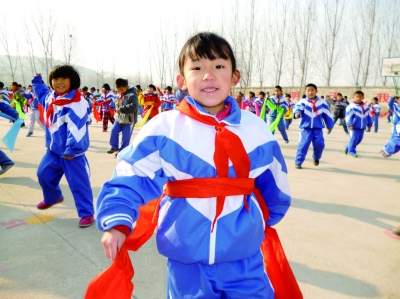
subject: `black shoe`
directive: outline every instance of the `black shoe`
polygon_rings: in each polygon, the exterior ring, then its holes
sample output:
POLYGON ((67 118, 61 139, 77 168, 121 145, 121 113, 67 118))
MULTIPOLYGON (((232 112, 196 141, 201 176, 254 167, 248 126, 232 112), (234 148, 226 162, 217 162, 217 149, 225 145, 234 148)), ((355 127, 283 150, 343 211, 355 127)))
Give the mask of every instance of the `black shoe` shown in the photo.
POLYGON ((295 164, 295 169, 301 169, 302 168, 301 164, 295 164))
POLYGON ((112 148, 106 152, 109 154, 112 154, 118 151, 118 149, 112 148))
POLYGON ((327 134, 329 135, 330 134, 332 130, 328 130, 327 134))
POLYGON ((316 167, 317 166, 319 165, 319 160, 317 159, 315 159, 313 163, 316 167))

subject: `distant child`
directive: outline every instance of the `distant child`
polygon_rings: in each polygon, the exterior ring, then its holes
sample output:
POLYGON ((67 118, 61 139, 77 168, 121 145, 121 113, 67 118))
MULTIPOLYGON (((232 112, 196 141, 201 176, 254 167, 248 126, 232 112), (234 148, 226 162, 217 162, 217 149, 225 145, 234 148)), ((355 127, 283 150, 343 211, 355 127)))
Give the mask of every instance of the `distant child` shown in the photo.
POLYGON ((290 124, 292 123, 293 117, 293 109, 295 105, 293 101, 291 99, 291 95, 287 93, 286 95, 285 93, 285 98, 288 104, 288 109, 286 113, 284 114, 284 118, 286 130, 289 130, 290 124))
POLYGON ((353 98, 353 102, 346 108, 345 119, 350 135, 350 141, 346 146, 344 150, 345 154, 353 158, 357 158, 356 148, 361 142, 363 138, 365 129, 368 127, 369 131, 372 125, 372 119, 369 113, 369 108, 363 101, 364 97, 364 93, 361 91, 355 91, 353 98))
MULTIPOLYGON (((374 132, 377 133, 378 131, 378 126, 380 115, 381 108, 377 101, 379 101, 377 97, 373 97, 372 102, 370 108, 370 113, 374 127, 374 132)), ((368 129, 367 132, 370 132, 370 129, 368 129)))
POLYGON ((102 132, 107 132, 108 128, 108 122, 110 121, 112 125, 115 121, 114 116, 114 110, 115 106, 114 104, 115 94, 112 92, 109 84, 105 83, 102 87, 102 93, 100 97, 100 99, 96 100, 97 104, 97 105, 101 105, 102 116, 103 124, 103 128, 102 132))
POLYGON ((237 102, 240 108, 242 108, 242 103, 244 99, 244 94, 240 91, 237 96, 236 99, 237 102))
POLYGON ((138 100, 138 113, 141 117, 142 113, 144 100, 143 91, 140 85, 136 85, 137 94, 138 100))
POLYGON ((147 92, 144 96, 144 104, 142 114, 142 119, 146 122, 147 122, 159 114, 159 107, 161 106, 161 102, 158 96, 155 92, 156 92, 156 88, 153 84, 149 84, 151 85, 148 85, 147 92))
MULTIPOLYGON (((288 108, 288 104, 285 98, 282 94, 282 90, 281 86, 275 86, 275 90, 274 88, 275 95, 269 98, 269 99, 272 103, 274 105, 278 107, 282 107, 284 109, 283 114, 287 113, 288 108)), ((288 135, 287 135, 284 117, 282 116, 279 122, 277 127, 286 143, 289 143, 288 135)), ((277 119, 278 115, 278 111, 277 109, 275 110, 270 110, 269 116, 270 115, 269 119, 270 125, 277 119)), ((275 130, 271 133, 274 134, 275 130)))
POLYGON ((258 98, 255 99, 254 104, 253 102, 255 109, 257 117, 258 116, 260 116, 260 113, 262 108, 264 104, 265 98, 265 92, 261 91, 258 94, 258 98))
POLYGON ((119 95, 116 105, 115 121, 111 129, 110 140, 111 149, 106 152, 109 154, 120 151, 129 145, 130 140, 133 132, 134 126, 137 122, 137 113, 138 101, 136 87, 128 85, 128 80, 120 78, 118 78, 115 83, 116 87, 118 91, 119 95), (119 134, 122 133, 122 142, 119 148, 119 134))
POLYGON ((251 112, 255 114, 256 114, 255 106, 254 105, 254 101, 256 100, 255 93, 251 91, 249 93, 249 97, 244 99, 242 102, 243 107, 242 108, 251 112))
POLYGON ((89 107, 89 115, 90 119, 89 122, 89 126, 92 122, 92 120, 90 116, 92 112, 92 108, 94 99, 93 95, 89 90, 87 86, 84 86, 82 89, 82 94, 85 99, 88 103, 89 107))
POLYGON ((345 112, 346 108, 349 104, 343 97, 341 93, 338 93, 336 99, 333 100, 334 104, 334 116, 333 121, 335 126, 337 120, 340 119, 340 125, 342 125, 344 130, 346 134, 349 134, 346 124, 345 119, 345 112))
POLYGON ((89 119, 88 115, 89 111, 88 103, 82 96, 78 89, 80 85, 80 78, 78 73, 71 65, 60 65, 54 67, 50 72, 48 81, 53 91, 50 91, 44 83, 40 74, 36 74, 32 81, 33 88, 38 100, 39 110, 43 110, 46 128, 46 144, 47 150, 39 165, 37 173, 39 182, 45 199, 36 206, 40 210, 45 210, 64 201, 59 182, 64 174, 72 193, 80 220, 79 227, 89 227, 94 221, 93 196, 89 177, 90 169, 85 153, 89 146, 89 140, 88 127, 89 119))
POLYGON ((315 84, 310 83, 306 87, 306 98, 301 100, 295 105, 294 112, 295 118, 301 117, 300 126, 300 140, 299 142, 295 160, 295 168, 301 169, 311 142, 313 145, 313 165, 318 166, 325 146, 323 134, 323 129, 326 125, 328 132, 333 129, 333 124, 332 115, 325 100, 320 99, 317 95, 318 90, 315 84))
MULTIPOLYGON (((392 124, 393 122, 392 133, 389 142, 387 143, 381 151, 382 156, 386 158, 400 151, 400 97, 396 97, 394 96, 392 97, 391 97, 388 103, 389 108, 390 108, 393 113, 392 124)), ((399 228, 399 233, 400 231, 400 226, 399 228)))
POLYGON ((131 145, 119 154, 119 162, 112 177, 101 189, 97 203, 98 210, 97 226, 104 232, 102 241, 107 258, 114 259, 138 217, 138 208, 153 199, 160 197, 165 184, 167 195, 161 199, 158 218, 157 241, 158 251, 168 258, 167 298, 274 298, 274 291, 264 267, 260 246, 264 237, 264 226, 274 225, 282 219, 290 205, 290 196, 285 162, 278 144, 262 120, 251 113, 241 110, 234 98, 228 96, 231 86, 235 86, 240 79, 232 49, 226 40, 212 33, 198 33, 186 42, 178 58, 180 73, 177 77, 178 88, 189 91, 190 95, 181 102, 177 110, 157 115, 139 133, 131 145), (240 180, 250 180, 250 191, 238 190, 245 187, 240 180), (256 198, 252 190, 258 188, 261 194, 256 198), (269 215, 261 212, 264 207, 269 209, 269 215))
POLYGON ((31 111, 29 119, 30 121, 28 127, 28 132, 26 136, 27 137, 28 137, 32 136, 34 132, 35 122, 37 122, 42 129, 46 132, 46 129, 40 118, 40 114, 38 110, 38 99, 34 93, 32 92, 33 101, 31 107, 31 111))
POLYGON ((175 96, 172 92, 172 87, 170 86, 166 86, 164 94, 158 87, 157 90, 161 96, 160 100, 162 104, 161 106, 162 108, 162 112, 163 112, 175 109, 174 108, 174 106, 177 102, 177 100, 175 96))

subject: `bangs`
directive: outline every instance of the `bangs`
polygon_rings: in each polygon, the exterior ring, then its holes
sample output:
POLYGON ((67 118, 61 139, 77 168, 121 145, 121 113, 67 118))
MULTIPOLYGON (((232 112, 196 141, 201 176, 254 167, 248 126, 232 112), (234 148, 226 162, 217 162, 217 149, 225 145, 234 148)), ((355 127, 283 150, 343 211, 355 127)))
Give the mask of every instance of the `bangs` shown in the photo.
POLYGON ((62 78, 71 78, 71 68, 65 65, 61 65, 63 66, 58 66, 53 69, 52 73, 52 77, 53 79, 62 78))
POLYGON ((227 60, 230 59, 232 64, 232 71, 236 71, 236 61, 232 50, 228 42, 223 38, 213 33, 205 32, 196 35, 190 38, 185 44, 182 49, 178 59, 179 69, 181 74, 183 74, 183 69, 186 57, 192 60, 205 59, 214 60, 220 58, 227 60))
POLYGON ((78 89, 80 86, 80 79, 79 72, 73 67, 69 65, 60 65, 53 67, 54 68, 50 71, 49 78, 49 83, 51 88, 53 88, 52 84, 52 80, 54 79, 63 78, 68 78, 70 79, 71 89, 78 89))

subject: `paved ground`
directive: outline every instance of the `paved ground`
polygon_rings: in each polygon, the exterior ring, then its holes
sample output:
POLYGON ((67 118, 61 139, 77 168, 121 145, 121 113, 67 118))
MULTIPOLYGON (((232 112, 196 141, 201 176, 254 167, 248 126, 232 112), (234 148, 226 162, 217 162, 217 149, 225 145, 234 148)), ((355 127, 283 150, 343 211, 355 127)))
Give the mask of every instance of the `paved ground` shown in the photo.
MULTIPOLYGON (((385 160, 377 153, 388 140, 390 133, 390 126, 383 119, 379 133, 366 133, 363 143, 359 147, 359 159, 344 156, 342 149, 348 138, 337 125, 331 135, 325 135, 326 147, 319 167, 312 166, 311 151, 302 170, 294 169, 294 157, 296 152, 298 135, 298 121, 294 122, 289 132, 290 141, 288 145, 282 143, 281 136, 277 136, 288 165, 290 185, 293 197, 292 206, 284 219, 277 227, 282 242, 305 298, 328 298, 338 299, 361 298, 400 298, 400 240, 386 235, 385 231, 400 223, 399 187, 400 177, 400 155, 385 160)), ((42 299, 83 298, 87 285, 93 277, 108 266, 109 262, 104 256, 100 242, 101 234, 95 226, 84 229, 78 228, 78 219, 71 194, 64 178, 60 183, 65 199, 64 203, 46 211, 38 211, 35 206, 42 198, 41 189, 37 182, 36 169, 45 150, 43 132, 38 126, 33 136, 26 138, 27 129, 22 127, 14 152, 10 154, 0 141, 0 147, 15 161, 15 166, 0 178, 0 297, 5 299, 38 298, 42 299)), ((165 259, 158 255, 153 238, 145 247, 131 256, 135 269, 135 297, 139 299, 154 299, 165 298, 165 259)), ((117 160, 105 152, 108 148, 109 133, 102 133, 100 124, 92 124, 90 128, 91 145, 87 155, 91 168, 92 188, 96 197, 102 185, 111 175, 117 160)), ((0 119, 0 137, 4 136, 9 127, 8 121, 0 119)))

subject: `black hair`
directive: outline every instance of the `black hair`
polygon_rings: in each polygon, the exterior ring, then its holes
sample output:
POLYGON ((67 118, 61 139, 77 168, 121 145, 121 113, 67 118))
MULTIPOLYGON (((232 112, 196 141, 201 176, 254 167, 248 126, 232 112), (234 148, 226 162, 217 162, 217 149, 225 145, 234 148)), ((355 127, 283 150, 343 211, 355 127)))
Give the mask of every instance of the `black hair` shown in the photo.
POLYGON ((275 89, 279 89, 282 93, 282 89, 281 86, 277 85, 276 87, 275 85, 275 89))
POLYGON ((71 90, 80 88, 80 77, 78 72, 75 68, 70 65, 59 65, 54 67, 53 67, 49 74, 49 78, 48 82, 49 82, 51 88, 54 89, 52 85, 52 81, 53 79, 62 78, 69 78, 70 80, 70 88, 71 90))
POLYGON ((128 86, 128 80, 126 79, 118 78, 117 80, 116 78, 115 84, 117 88, 121 87, 125 87, 128 86))
POLYGON ((2 82, 0 82, 0 89, 3 89, 4 87, 4 83, 2 82))
POLYGON ((83 86, 85 87, 82 87, 82 91, 88 91, 88 87, 87 86, 83 86))
POLYGON ((14 81, 14 83, 13 81, 11 85, 14 86, 18 86, 18 83, 14 81))
POLYGON ((378 102, 380 100, 376 97, 375 97, 372 99, 378 102))
POLYGON ((307 97, 304 93, 302 96, 302 99, 308 98, 307 97))
POLYGON ((318 90, 316 85, 312 83, 310 83, 306 85, 305 89, 307 89, 307 87, 312 87, 316 90, 318 90))
POLYGON ((142 89, 140 85, 136 85, 137 90, 140 90, 141 92, 142 89))
POLYGON ((171 86, 167 86, 166 89, 170 92, 172 92, 172 87, 171 86))
POLYGON ((110 85, 106 83, 104 84, 103 84, 102 88, 104 88, 108 91, 111 90, 110 85))
POLYGON ((345 99, 347 99, 347 96, 344 96, 345 99))
POLYGON ((340 93, 338 93, 337 96, 342 96, 342 94, 340 93))
POLYGON ((361 91, 357 91, 353 94, 356 95, 357 94, 363 96, 364 98, 364 93, 361 91))
POLYGON ((155 92, 156 88, 155 85, 151 84, 149 84, 148 87, 153 89, 155 92))
POLYGON ((20 84, 17 85, 19 86, 17 87, 22 88, 22 85, 20 84))
POLYGON ((324 99, 324 96, 321 96, 321 99, 324 99))
POLYGON ((285 97, 287 97, 291 98, 291 96, 288 92, 287 94, 286 92, 285 97))
POLYGON ((235 72, 236 70, 236 60, 232 49, 228 42, 223 38, 215 33, 207 32, 200 32, 187 40, 182 49, 178 58, 178 64, 180 73, 183 77, 184 64, 187 57, 193 60, 202 58, 206 59, 213 60, 220 58, 227 60, 230 59, 232 66, 232 71, 235 72))
POLYGON ((249 93, 253 96, 251 97, 255 97, 255 93, 251 91, 249 93))
POLYGON ((261 94, 264 98, 265 96, 265 92, 261 91, 258 93, 261 94))

